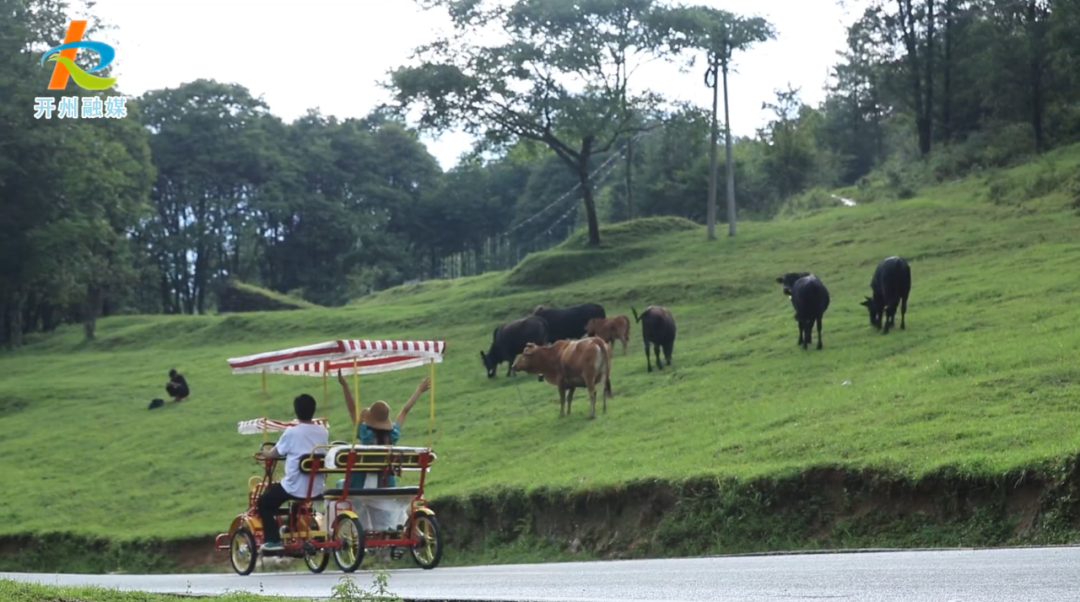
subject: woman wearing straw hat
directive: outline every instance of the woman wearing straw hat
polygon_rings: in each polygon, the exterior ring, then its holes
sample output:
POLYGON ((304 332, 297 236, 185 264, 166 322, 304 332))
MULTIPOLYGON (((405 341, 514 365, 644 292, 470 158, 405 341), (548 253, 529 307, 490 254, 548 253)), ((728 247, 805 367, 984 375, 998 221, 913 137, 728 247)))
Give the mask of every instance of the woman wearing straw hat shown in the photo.
MULTIPOLYGON (((408 414, 422 393, 430 389, 430 377, 425 377, 419 384, 413 394, 402 407, 394 422, 390 422, 390 407, 385 401, 379 400, 361 411, 357 431, 357 435, 362 445, 395 445, 400 437, 400 430, 408 414)), ((356 405, 346 381, 339 369, 337 378, 342 387, 346 405, 352 420, 356 423, 356 405)), ((368 475, 380 475, 378 472, 354 473, 350 481, 350 488, 363 488, 368 475)), ((378 483, 377 487, 396 487, 396 478, 391 474, 386 477, 385 482, 378 483)), ((339 486, 343 485, 343 479, 339 486)))
MULTIPOLYGON (((339 369, 337 378, 342 387, 346 405, 353 422, 357 424, 357 436, 363 445, 395 445, 400 437, 400 431, 407 415, 421 395, 430 388, 430 377, 426 377, 421 381, 412 395, 402 407, 394 422, 390 422, 390 407, 385 401, 379 400, 361 411, 357 422, 356 405, 347 383, 339 369)), ((407 520, 410 498, 357 499, 354 508, 360 516, 361 522, 367 528, 402 531, 407 520)), ((396 487, 396 477, 391 473, 381 480, 382 472, 377 471, 353 472, 349 480, 349 490, 396 487)), ((399 559, 404 552, 401 548, 394 547, 389 550, 390 558, 399 559)), ((345 480, 341 479, 336 483, 339 489, 344 486, 345 480)))

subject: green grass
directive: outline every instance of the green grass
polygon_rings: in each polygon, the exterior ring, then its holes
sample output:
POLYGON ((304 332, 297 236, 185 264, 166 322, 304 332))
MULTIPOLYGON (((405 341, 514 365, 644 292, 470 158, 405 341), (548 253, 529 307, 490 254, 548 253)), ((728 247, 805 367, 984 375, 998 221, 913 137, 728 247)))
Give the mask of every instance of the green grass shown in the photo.
MULTIPOLYGON (((162 594, 91 587, 61 587, 47 586, 0 579, 0 600, 7 602, 175 602, 189 598, 168 594, 162 594)), ((373 587, 366 587, 358 583, 353 578, 351 587, 342 590, 337 599, 343 602, 401 602, 392 592, 378 593, 378 583, 373 587)), ((213 597, 216 602, 304 602, 303 599, 272 596, 235 592, 213 597)), ((327 591, 326 596, 334 595, 335 591, 327 591)), ((347 582, 339 585, 348 587, 347 582)))
MULTIPOLYGON (((100 588, 74 587, 54 587, 29 584, 8 580, 0 580, 0 598, 7 602, 173 602, 184 599, 173 595, 123 591, 100 588)), ((233 593, 214 599, 221 602, 304 602, 301 600, 264 596, 252 594, 233 593)))
MULTIPOLYGON (((1011 170, 930 190, 910 200, 821 209, 765 223, 742 222, 738 237, 706 242, 704 228, 687 229, 676 220, 646 220, 605 229, 605 249, 589 253, 577 239, 526 261, 514 271, 399 287, 340 308, 193 317, 133 316, 102 320, 95 344, 84 344, 79 326, 35 338, 22 351, 0 355, 0 445, 6 486, 0 494, 0 534, 63 532, 112 538, 197 536, 222 532, 245 502, 246 480, 257 471, 250 457, 261 438, 236 435, 235 422, 260 416, 259 376, 231 376, 225 358, 338 338, 440 338, 449 342, 446 362, 437 368, 437 466, 429 479, 431 497, 507 487, 592 488, 645 478, 783 476, 824 464, 876 468, 914 477, 947 467, 973 475, 995 475, 1056 460, 1080 450, 1078 303, 1079 220, 1071 187, 1047 187, 1045 170, 1073 174, 1080 165, 1079 145, 1011 170), (609 411, 587 422, 587 395, 579 392, 571 417, 558 419, 557 390, 530 377, 487 379, 478 357, 499 322, 528 314, 538 304, 564 305, 586 301, 602 302, 610 316, 658 303, 671 307, 680 328, 671 369, 646 373, 638 325, 633 325, 629 357, 616 346, 609 411), (878 260, 897 253, 911 260, 913 287, 906 329, 882 335, 870 327, 861 301, 878 260), (832 304, 824 319, 824 351, 799 349, 791 305, 775 282, 776 275, 795 270, 814 270, 831 290, 832 304), (161 396, 172 365, 186 375, 193 391, 188 401, 147 412, 149 399, 161 396), (524 270, 544 276, 536 283, 520 277, 524 270)), ((396 411, 425 373, 421 370, 374 376, 361 380, 362 402, 385 398, 396 411)), ((306 390, 322 400, 321 379, 270 376, 269 416, 288 420, 293 396, 306 390)), ((334 438, 349 438, 349 420, 333 380, 326 410, 334 438)), ((424 444, 427 436, 427 407, 417 407, 404 427, 403 444, 424 444)))
POLYGON ((319 306, 297 297, 279 293, 253 285, 233 280, 226 283, 219 292, 218 307, 220 313, 235 312, 270 311, 305 309, 313 309, 319 306))

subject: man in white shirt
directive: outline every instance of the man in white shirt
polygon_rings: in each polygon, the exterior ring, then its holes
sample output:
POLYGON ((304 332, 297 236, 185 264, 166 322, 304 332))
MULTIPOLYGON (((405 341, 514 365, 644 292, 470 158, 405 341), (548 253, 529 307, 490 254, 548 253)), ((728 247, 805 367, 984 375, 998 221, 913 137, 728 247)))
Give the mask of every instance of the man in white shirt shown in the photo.
POLYGON ((280 506, 289 500, 302 500, 306 498, 310 477, 314 476, 311 494, 313 498, 321 495, 324 488, 325 475, 303 475, 299 469, 300 456, 311 453, 315 446, 328 444, 328 432, 326 428, 312 422, 316 408, 316 400, 308 394, 302 394, 294 399, 294 409, 299 423, 286 429, 274 448, 262 455, 268 459, 286 457, 285 476, 279 483, 272 484, 257 501, 257 509, 263 525, 264 541, 261 552, 282 552, 280 528, 275 515, 280 506))

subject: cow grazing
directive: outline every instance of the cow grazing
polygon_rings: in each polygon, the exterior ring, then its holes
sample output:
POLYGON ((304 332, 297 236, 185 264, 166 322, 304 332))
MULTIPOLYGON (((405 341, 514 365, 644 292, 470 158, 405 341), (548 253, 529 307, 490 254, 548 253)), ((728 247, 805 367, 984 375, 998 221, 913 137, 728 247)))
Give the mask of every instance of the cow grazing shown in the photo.
POLYGON ((795 311, 795 318, 799 326, 799 335, 798 344, 807 349, 812 340, 813 325, 816 321, 818 333, 817 350, 822 349, 822 318, 829 305, 830 299, 828 290, 818 277, 810 273, 788 273, 775 280, 784 286, 785 293, 789 295, 795 311))
POLYGON ((495 328, 491 345, 487 353, 479 352, 490 379, 496 375, 498 364, 504 361, 508 363, 507 377, 513 374, 513 364, 516 356, 520 354, 528 343, 543 345, 547 343, 547 323, 541 318, 537 316, 529 316, 505 323, 495 328))
POLYGON ((542 317, 548 324, 548 340, 552 342, 565 339, 577 339, 586 336, 586 325, 591 318, 607 318, 603 306, 593 303, 584 303, 560 309, 548 308, 542 305, 537 306, 532 314, 542 317))
POLYGON ((640 315, 632 308, 636 323, 640 322, 642 326, 642 331, 648 368, 648 372, 652 372, 649 345, 652 343, 656 358, 657 366, 661 371, 663 367, 660 357, 660 351, 663 350, 667 365, 670 366, 673 347, 676 336, 676 326, 674 318, 669 310, 660 306, 648 306, 640 315))
POLYGON ((624 315, 620 315, 613 318, 593 318, 588 321, 586 325, 586 334, 589 336, 595 336, 602 339, 610 345, 616 340, 621 341, 624 351, 624 355, 627 355, 627 348, 630 329, 630 323, 628 317, 624 315))
POLYGON ((611 364, 611 350, 607 343, 596 337, 588 337, 577 340, 560 340, 544 346, 528 344, 513 365, 513 369, 533 374, 540 374, 542 379, 558 387, 560 399, 560 417, 570 414, 573 395, 576 388, 587 387, 590 398, 590 410, 589 419, 595 419, 596 386, 603 384, 603 412, 606 413, 607 398, 612 397, 610 378, 611 364))
POLYGON ((883 334, 887 334, 891 326, 895 325, 895 314, 899 305, 901 313, 901 329, 906 330, 905 316, 907 303, 911 287, 911 278, 910 267, 904 258, 897 256, 890 256, 880 262, 875 270, 870 284, 873 296, 867 298, 860 304, 868 308, 871 326, 882 329, 882 318, 884 313, 885 318, 883 334))
POLYGON ((790 298, 792 295, 792 288, 796 281, 804 277, 812 275, 810 272, 785 273, 783 276, 777 279, 778 283, 782 284, 783 293, 790 298))

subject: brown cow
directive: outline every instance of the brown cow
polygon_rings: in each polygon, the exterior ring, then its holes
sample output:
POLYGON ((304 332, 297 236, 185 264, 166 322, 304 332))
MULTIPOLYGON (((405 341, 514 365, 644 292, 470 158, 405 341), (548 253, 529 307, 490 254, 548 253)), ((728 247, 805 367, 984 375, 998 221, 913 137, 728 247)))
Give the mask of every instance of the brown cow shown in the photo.
POLYGON ((560 340, 544 346, 529 343, 514 363, 513 370, 534 374, 540 374, 542 378, 559 389, 560 401, 560 417, 569 414, 575 388, 586 386, 590 397, 590 419, 595 419, 596 385, 603 382, 603 412, 606 413, 606 404, 608 397, 612 397, 610 379, 611 351, 607 343, 595 336, 574 340, 560 340))
POLYGON ((611 346, 615 340, 621 341, 624 351, 624 356, 627 355, 627 346, 630 328, 630 322, 627 316, 622 315, 611 318, 591 318, 586 325, 586 331, 588 336, 595 336, 601 338, 611 346))

